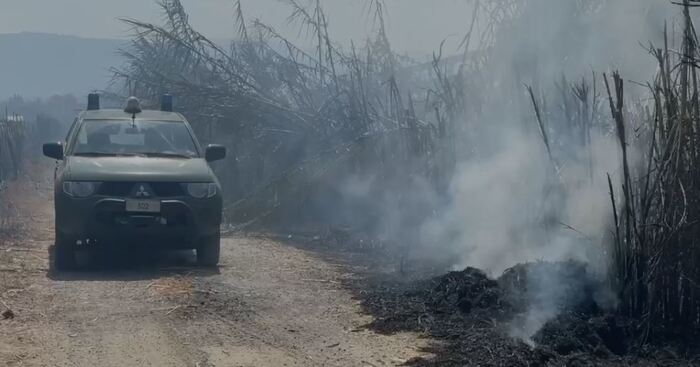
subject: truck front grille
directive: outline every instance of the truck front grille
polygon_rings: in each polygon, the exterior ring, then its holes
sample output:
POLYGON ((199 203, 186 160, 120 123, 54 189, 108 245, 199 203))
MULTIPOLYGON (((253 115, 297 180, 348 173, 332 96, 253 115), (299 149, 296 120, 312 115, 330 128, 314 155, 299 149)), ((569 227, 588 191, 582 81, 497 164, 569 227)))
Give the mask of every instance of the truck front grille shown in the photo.
MULTIPOLYGON (((143 182, 103 182, 100 186, 97 192, 98 195, 114 197, 126 197, 131 196, 132 192, 134 192, 134 185, 139 184, 143 182)), ((146 182, 152 189, 157 197, 163 198, 183 196, 185 194, 182 187, 179 183, 163 182, 146 182)))

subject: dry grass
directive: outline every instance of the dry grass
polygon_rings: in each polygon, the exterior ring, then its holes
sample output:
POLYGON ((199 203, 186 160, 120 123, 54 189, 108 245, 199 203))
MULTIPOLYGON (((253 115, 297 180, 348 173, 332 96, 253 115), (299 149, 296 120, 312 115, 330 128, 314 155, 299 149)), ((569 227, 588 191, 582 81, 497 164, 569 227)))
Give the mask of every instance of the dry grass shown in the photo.
POLYGON ((191 296, 194 292, 194 285, 191 278, 186 276, 173 276, 175 277, 161 278, 151 283, 146 287, 157 295, 168 297, 174 297, 191 296))

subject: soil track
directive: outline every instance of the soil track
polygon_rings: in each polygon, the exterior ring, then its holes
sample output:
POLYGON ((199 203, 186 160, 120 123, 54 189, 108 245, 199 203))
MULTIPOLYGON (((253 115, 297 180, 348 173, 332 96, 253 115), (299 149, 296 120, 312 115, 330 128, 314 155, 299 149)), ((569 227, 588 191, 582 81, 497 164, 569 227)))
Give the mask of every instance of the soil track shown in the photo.
POLYGON ((381 335, 363 327, 373 320, 362 313, 360 304, 342 284, 356 276, 345 266, 323 259, 312 252, 265 238, 235 237, 223 239, 221 267, 213 272, 194 267, 194 256, 190 253, 87 254, 78 260, 91 269, 73 273, 56 273, 51 269, 52 225, 52 206, 47 173, 15 182, 8 192, 17 208, 18 225, 0 238, 0 313, 7 308, 14 314, 5 319, 0 316, 0 364, 12 366, 395 366, 419 355, 428 342, 414 333, 381 335))

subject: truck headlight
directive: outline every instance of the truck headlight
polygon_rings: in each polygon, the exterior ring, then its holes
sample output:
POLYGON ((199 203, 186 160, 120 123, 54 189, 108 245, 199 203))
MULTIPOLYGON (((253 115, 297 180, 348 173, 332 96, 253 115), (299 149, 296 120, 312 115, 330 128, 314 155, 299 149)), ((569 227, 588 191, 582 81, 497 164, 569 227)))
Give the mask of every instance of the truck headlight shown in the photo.
POLYGON ((187 192, 190 196, 198 199, 209 198, 214 197, 217 193, 217 185, 214 183, 189 183, 184 185, 187 192))
POLYGON ((83 198, 89 197, 95 193, 98 183, 96 182, 84 182, 68 181, 63 183, 63 189, 64 193, 72 197, 83 198))

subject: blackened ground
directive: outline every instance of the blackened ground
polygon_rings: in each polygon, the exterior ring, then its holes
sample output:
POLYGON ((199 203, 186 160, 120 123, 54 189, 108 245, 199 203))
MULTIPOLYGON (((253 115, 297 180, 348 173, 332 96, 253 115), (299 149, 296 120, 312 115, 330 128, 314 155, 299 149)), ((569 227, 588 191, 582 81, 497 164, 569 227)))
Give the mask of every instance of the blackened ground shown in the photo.
POLYGON ((405 331, 419 331, 441 342, 431 344, 428 351, 436 357, 428 359, 414 359, 408 365, 421 366, 670 366, 700 365, 700 358, 696 355, 681 353, 684 344, 696 344, 689 340, 661 345, 638 347, 634 341, 638 331, 635 322, 604 311, 595 300, 601 298, 596 292, 601 286, 582 264, 573 262, 551 263, 539 263, 520 265, 508 270, 497 280, 491 279, 478 269, 470 268, 425 280, 408 281, 379 279, 369 280, 371 290, 359 292, 365 310, 376 318, 368 327, 381 333, 390 334, 405 331), (533 305, 542 305, 553 300, 559 314, 551 319, 529 340, 510 337, 514 321, 526 314, 533 305), (548 276, 559 281, 549 284, 540 278, 548 276), (548 287, 543 294, 543 285, 548 287), (552 297, 548 301, 541 297, 552 297))

